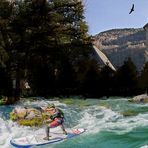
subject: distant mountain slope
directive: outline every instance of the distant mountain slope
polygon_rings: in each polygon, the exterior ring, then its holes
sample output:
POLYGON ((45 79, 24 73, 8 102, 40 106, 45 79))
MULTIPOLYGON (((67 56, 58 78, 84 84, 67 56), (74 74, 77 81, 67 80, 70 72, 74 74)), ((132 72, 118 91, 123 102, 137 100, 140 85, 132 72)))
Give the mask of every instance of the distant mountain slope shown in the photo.
POLYGON ((102 49, 102 50, 107 56, 115 67, 117 68, 123 65, 124 61, 128 59, 128 57, 131 57, 132 60, 136 66, 138 71, 141 70, 144 65, 144 64, 146 61, 146 54, 145 56, 146 45, 145 47, 146 36, 145 32, 143 28, 138 28, 140 29, 114 29, 103 32, 100 33, 94 36, 94 44, 98 47, 102 49))

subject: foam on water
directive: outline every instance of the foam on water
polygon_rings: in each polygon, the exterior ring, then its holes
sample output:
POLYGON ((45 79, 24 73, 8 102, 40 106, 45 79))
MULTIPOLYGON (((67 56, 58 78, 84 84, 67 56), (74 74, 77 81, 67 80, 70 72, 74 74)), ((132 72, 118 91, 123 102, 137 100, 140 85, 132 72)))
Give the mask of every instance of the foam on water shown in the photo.
POLYGON ((106 129, 110 127, 115 122, 121 118, 122 118, 122 115, 119 114, 111 110, 101 106, 94 106, 96 105, 92 106, 86 109, 81 112, 82 117, 79 121, 79 124, 75 127, 86 127, 87 131, 93 133, 97 133, 101 130, 106 129))
POLYGON ((126 118, 122 115, 119 113, 106 108, 101 106, 99 107, 93 106, 89 108, 88 108, 81 112, 81 114, 84 116, 79 120, 79 124, 75 127, 87 127, 87 130, 91 132, 96 133, 102 130, 115 132, 118 134, 124 134, 129 132, 138 127, 143 127, 148 126, 148 115, 147 113, 143 114, 138 114, 137 116, 127 117, 126 118))
MULTIPOLYGON (((8 148, 12 147, 10 145, 10 141, 11 139, 25 136, 29 135, 33 135, 42 133, 42 134, 44 133, 45 135, 45 127, 38 128, 34 128, 28 127, 20 126, 16 123, 9 120, 7 120, 4 118, 2 116, 3 113, 0 113, 0 124, 1 122, 0 131, 0 148, 8 148)), ((58 101, 51 101, 45 100, 47 101, 41 100, 32 100, 34 101, 26 100, 22 100, 15 106, 18 108, 22 107, 23 106, 47 106, 48 103, 53 103, 57 106, 64 106, 65 108, 66 104, 63 104, 58 101)), ((61 130, 58 128, 56 128, 54 129, 51 130, 53 131, 61 130)))
MULTIPOLYGON (((27 100, 28 101, 23 101, 23 105, 33 105, 41 106, 46 105, 49 103, 53 103, 57 106, 62 108, 65 113, 66 118, 65 123, 65 125, 67 129, 76 128, 86 128, 87 130, 86 134, 85 135, 100 133, 102 131, 106 131, 113 132, 117 135, 122 135, 130 132, 137 128, 142 127, 147 127, 148 125, 148 112, 129 117, 124 117, 124 116, 120 114, 120 106, 117 106, 119 110, 115 112, 112 108, 108 108, 94 104, 95 105, 87 106, 82 108, 79 106, 69 106, 65 104, 58 101, 40 100, 35 100, 31 101, 27 100)), ((4 120, 1 116, 0 121, 1 124, 0 129, 0 147, 6 148, 10 148, 10 140, 13 138, 36 134, 45 133, 45 131, 44 127, 40 128, 35 128, 20 126, 17 124, 9 120, 4 120)), ((140 148, 148 148, 148 145, 145 145, 140 148)), ((60 129, 58 128, 54 128, 56 129, 52 129, 52 131, 55 131, 60 129)), ((19 105, 18 103, 17 106, 22 105, 21 101, 19 105)))
POLYGON ((139 147, 142 148, 148 148, 148 145, 143 145, 145 146, 139 147))

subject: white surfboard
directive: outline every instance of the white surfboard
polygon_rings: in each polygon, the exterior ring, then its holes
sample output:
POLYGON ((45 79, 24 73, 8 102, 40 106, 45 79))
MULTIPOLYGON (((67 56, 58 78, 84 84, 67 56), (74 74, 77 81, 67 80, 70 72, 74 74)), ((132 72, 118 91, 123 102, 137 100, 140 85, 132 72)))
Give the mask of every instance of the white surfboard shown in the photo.
POLYGON ((70 131, 69 130, 67 135, 66 135, 62 133, 56 132, 50 132, 50 140, 46 140, 42 139, 45 137, 45 134, 34 135, 24 136, 26 137, 15 138, 10 141, 11 145, 12 145, 17 148, 28 148, 32 146, 40 146, 54 143, 59 142, 63 140, 69 139, 79 135, 85 132, 85 129, 81 128, 77 129, 74 129, 70 131))

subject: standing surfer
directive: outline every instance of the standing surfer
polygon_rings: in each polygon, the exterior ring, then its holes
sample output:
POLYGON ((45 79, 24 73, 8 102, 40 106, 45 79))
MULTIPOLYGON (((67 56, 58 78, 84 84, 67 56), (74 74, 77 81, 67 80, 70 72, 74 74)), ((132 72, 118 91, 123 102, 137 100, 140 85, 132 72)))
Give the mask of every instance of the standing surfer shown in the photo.
POLYGON ((52 104, 48 105, 48 107, 44 110, 47 112, 49 112, 50 116, 51 117, 47 120, 45 121, 50 122, 46 127, 46 137, 42 139, 46 140, 49 140, 50 134, 50 128, 54 128, 55 127, 60 126, 64 134, 68 134, 67 133, 65 129, 63 123, 64 125, 64 115, 62 111, 60 109, 56 108, 54 104, 52 104))

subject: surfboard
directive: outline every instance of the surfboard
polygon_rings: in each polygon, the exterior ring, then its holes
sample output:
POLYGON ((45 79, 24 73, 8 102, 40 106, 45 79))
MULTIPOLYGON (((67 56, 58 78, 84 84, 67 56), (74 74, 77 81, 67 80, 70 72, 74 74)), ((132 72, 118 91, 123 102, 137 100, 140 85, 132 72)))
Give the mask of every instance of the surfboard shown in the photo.
POLYGON ((42 139, 45 137, 45 132, 44 134, 32 135, 27 136, 18 138, 15 138, 10 141, 11 145, 17 148, 30 148, 32 146, 41 146, 54 143, 62 141, 67 140, 74 137, 79 135, 85 132, 85 129, 83 128, 79 128, 77 129, 73 129, 69 131, 66 132, 68 132, 67 135, 63 134, 64 133, 54 132, 50 132, 50 140, 46 140, 42 139))

